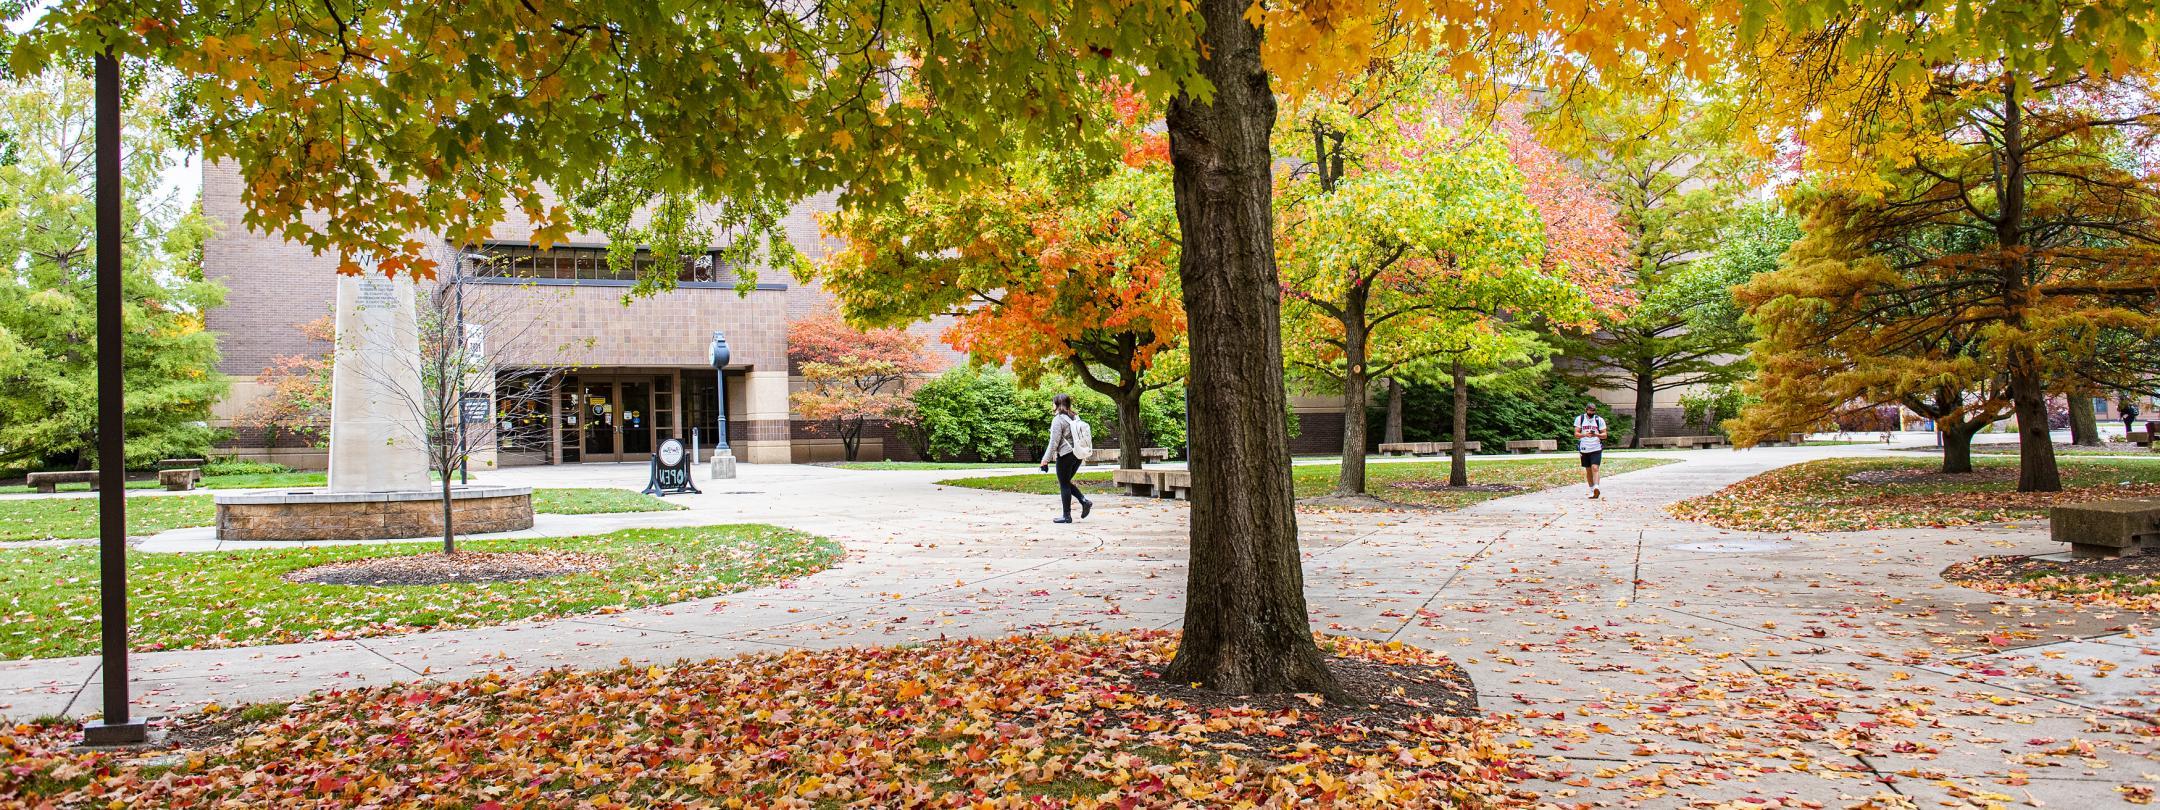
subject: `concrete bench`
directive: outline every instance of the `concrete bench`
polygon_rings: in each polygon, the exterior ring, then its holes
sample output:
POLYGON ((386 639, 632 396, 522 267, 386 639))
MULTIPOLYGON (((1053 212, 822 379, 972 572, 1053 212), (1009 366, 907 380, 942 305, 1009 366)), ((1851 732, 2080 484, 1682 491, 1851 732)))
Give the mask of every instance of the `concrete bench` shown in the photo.
POLYGON ((158 472, 158 479, 161 486, 168 491, 190 491, 196 488, 201 478, 201 470, 192 468, 181 468, 179 469, 163 469, 158 472))
POLYGON ((98 470, 78 471, 39 472, 27 474, 26 482, 38 493, 54 493, 58 484, 73 483, 87 483, 93 491, 98 488, 98 470))
POLYGON ((1795 446, 1806 446, 1808 439, 1808 434, 1804 433, 1791 433, 1788 437, 1789 443, 1795 446))
POLYGON ((1098 448, 1091 451, 1082 462, 1086 464, 1096 464, 1115 463, 1119 461, 1122 455, 1120 450, 1115 448, 1098 448))
POLYGON ((1687 437, 1645 437, 1640 440, 1640 445, 1645 448, 1680 448, 1690 446, 1683 442, 1687 441, 1687 437))
POLYGON ((1153 447, 1143 448, 1140 451, 1143 462, 1158 462, 1167 461, 1170 456, 1170 452, 1169 448, 1153 447))
POLYGON ((1691 440, 1692 446, 1701 447, 1716 447, 1729 443, 1725 436, 1708 435, 1710 436, 1700 436, 1684 437, 1691 440))
POLYGON ((2136 549, 2160 549, 2160 500, 2130 500, 2126 499, 2057 506, 2050 508, 2050 539, 2069 544, 2073 557, 2117 557, 2136 549))
POLYGON ((1113 474, 1113 481, 1134 496, 1167 499, 1190 499, 1191 473, 1183 470, 1119 470, 1113 474))
POLYGON ((167 470, 192 468, 199 469, 205 466, 205 460, 200 458, 175 458, 173 459, 161 459, 157 464, 157 469, 161 471, 167 470))
POLYGON ((2127 442, 2139 444, 2147 444, 2151 443, 2150 433, 2147 431, 2132 431, 2127 433, 2125 439, 2127 442))
POLYGON ((1378 447, 1378 452, 1383 455, 1394 456, 1412 454, 1415 448, 1415 443, 1381 443, 1378 447))
POLYGON ((1531 439, 1529 440, 1512 440, 1507 442, 1506 446, 1509 451, 1517 453, 1525 453, 1552 452, 1558 449, 1558 441, 1550 439, 1531 439))

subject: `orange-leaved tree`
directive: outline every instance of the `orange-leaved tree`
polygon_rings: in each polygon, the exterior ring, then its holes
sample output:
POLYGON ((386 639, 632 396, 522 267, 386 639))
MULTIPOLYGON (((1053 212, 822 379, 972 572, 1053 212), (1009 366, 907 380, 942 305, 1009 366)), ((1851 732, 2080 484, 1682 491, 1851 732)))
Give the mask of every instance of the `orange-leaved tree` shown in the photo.
POLYGON ((826 229, 844 245, 811 271, 853 321, 889 327, 951 314, 958 320, 943 338, 978 362, 1011 366, 1025 383, 1062 369, 1115 402, 1122 467, 1138 468, 1147 438, 1140 405, 1145 392, 1177 381, 1155 370, 1155 358, 1184 337, 1185 318, 1173 272, 1178 253, 1164 135, 1146 130, 1155 110, 1144 98, 1122 87, 1107 91, 1097 136, 1112 141, 1108 150, 1033 150, 998 168, 979 185, 924 184, 911 190, 904 209, 842 211, 826 218, 826 229))
POLYGON ((919 338, 900 329, 856 330, 833 314, 823 314, 791 323, 788 335, 788 358, 798 368, 808 387, 789 397, 797 416, 811 423, 813 430, 831 430, 842 442, 846 460, 857 461, 863 435, 872 422, 897 423, 913 418, 908 395, 912 379, 933 369, 919 338))
POLYGON ((257 375, 256 384, 264 389, 238 421, 241 425, 264 431, 264 448, 274 450, 281 435, 293 436, 314 444, 326 439, 329 418, 334 331, 332 319, 326 316, 299 326, 303 336, 325 347, 319 354, 278 356, 257 375))

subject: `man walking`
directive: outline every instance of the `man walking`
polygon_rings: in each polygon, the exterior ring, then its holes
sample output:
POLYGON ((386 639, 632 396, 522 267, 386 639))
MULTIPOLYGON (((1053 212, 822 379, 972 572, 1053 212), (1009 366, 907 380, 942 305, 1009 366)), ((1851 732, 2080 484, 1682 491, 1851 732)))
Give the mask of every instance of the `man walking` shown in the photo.
POLYGON ((1607 421, 1598 414, 1595 401, 1585 404, 1584 412, 1575 418, 1574 425, 1581 465, 1584 471, 1586 484, 1590 487, 1590 499, 1600 499, 1599 478, 1603 443, 1608 434, 1607 421))

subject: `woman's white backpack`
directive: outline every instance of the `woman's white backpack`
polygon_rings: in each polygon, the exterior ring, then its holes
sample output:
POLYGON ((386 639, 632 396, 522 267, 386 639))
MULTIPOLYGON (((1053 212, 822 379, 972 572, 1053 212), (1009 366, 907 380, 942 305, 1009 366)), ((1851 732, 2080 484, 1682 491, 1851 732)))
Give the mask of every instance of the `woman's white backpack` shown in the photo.
POLYGON ((1073 446, 1073 454, 1083 462, 1088 461, 1094 450, 1091 428, 1088 423, 1077 416, 1072 416, 1070 420, 1069 430, 1073 446))

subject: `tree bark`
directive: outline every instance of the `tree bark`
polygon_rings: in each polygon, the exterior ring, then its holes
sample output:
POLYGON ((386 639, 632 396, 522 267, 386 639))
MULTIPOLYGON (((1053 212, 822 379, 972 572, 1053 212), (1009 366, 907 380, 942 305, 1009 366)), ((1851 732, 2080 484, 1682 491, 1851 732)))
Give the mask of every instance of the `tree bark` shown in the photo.
POLYGON ((2062 489, 2047 416, 2044 389, 2041 383, 2041 374, 2029 348, 2013 347, 2009 354, 2009 380, 2012 391, 2012 400, 2020 438, 2020 466, 2018 492, 2054 492, 2062 489))
POLYGON ((1457 354, 1452 367, 1453 399, 1452 429, 1451 434, 1453 445, 1450 456, 1449 486, 1456 487, 1468 486, 1466 457, 1468 394, 1466 368, 1461 356, 1457 354))
POLYGON ((1399 378, 1390 377, 1387 381, 1388 390, 1385 421, 1382 441, 1388 443, 1401 443, 1403 439, 1404 388, 1399 378))
POLYGON ((1344 327, 1345 366, 1342 397, 1343 421, 1343 449, 1337 485, 1333 494, 1340 496, 1353 496, 1365 494, 1366 488, 1365 448, 1368 423, 1367 404, 1365 297, 1362 290, 1352 289, 1345 298, 1341 321, 1344 327))
POLYGON ((2097 447, 2102 445, 2093 408, 2093 398, 2086 394, 2072 391, 2064 395, 2069 408, 2072 443, 2079 446, 2097 447))
POLYGON ((1162 678, 1227 693, 1304 692, 1344 697, 1310 632, 1294 513, 1280 331, 1280 286, 1273 252, 1271 132, 1277 108, 1261 58, 1261 32, 1242 17, 1250 6, 1245 0, 1199 0, 1205 27, 1199 72, 1215 87, 1207 103, 1188 92, 1172 98, 1167 114, 1175 203, 1183 243, 1179 269, 1190 330, 1192 479, 1188 594, 1182 642, 1162 678))
POLYGON ((1130 384, 1120 386, 1113 397, 1117 408, 1120 449, 1119 465, 1120 469, 1140 469, 1142 465, 1141 449, 1146 446, 1146 430, 1141 415, 1141 400, 1144 387, 1135 381, 1130 384))
POLYGON ((1941 472, 1947 474, 1968 473, 1973 472, 1971 447, 1973 438, 1988 422, 1982 421, 1954 424, 1938 418, 1937 423, 1943 434, 1943 451, 1941 472))
POLYGON ((456 553, 454 537, 452 488, 451 475, 446 468, 442 474, 442 499, 443 537, 444 553, 448 555, 456 553))
POLYGON ((1640 448, 1642 439, 1646 437, 1654 436, 1654 404, 1656 379, 1648 370, 1636 373, 1635 392, 1634 421, 1628 446, 1632 448, 1640 448))

